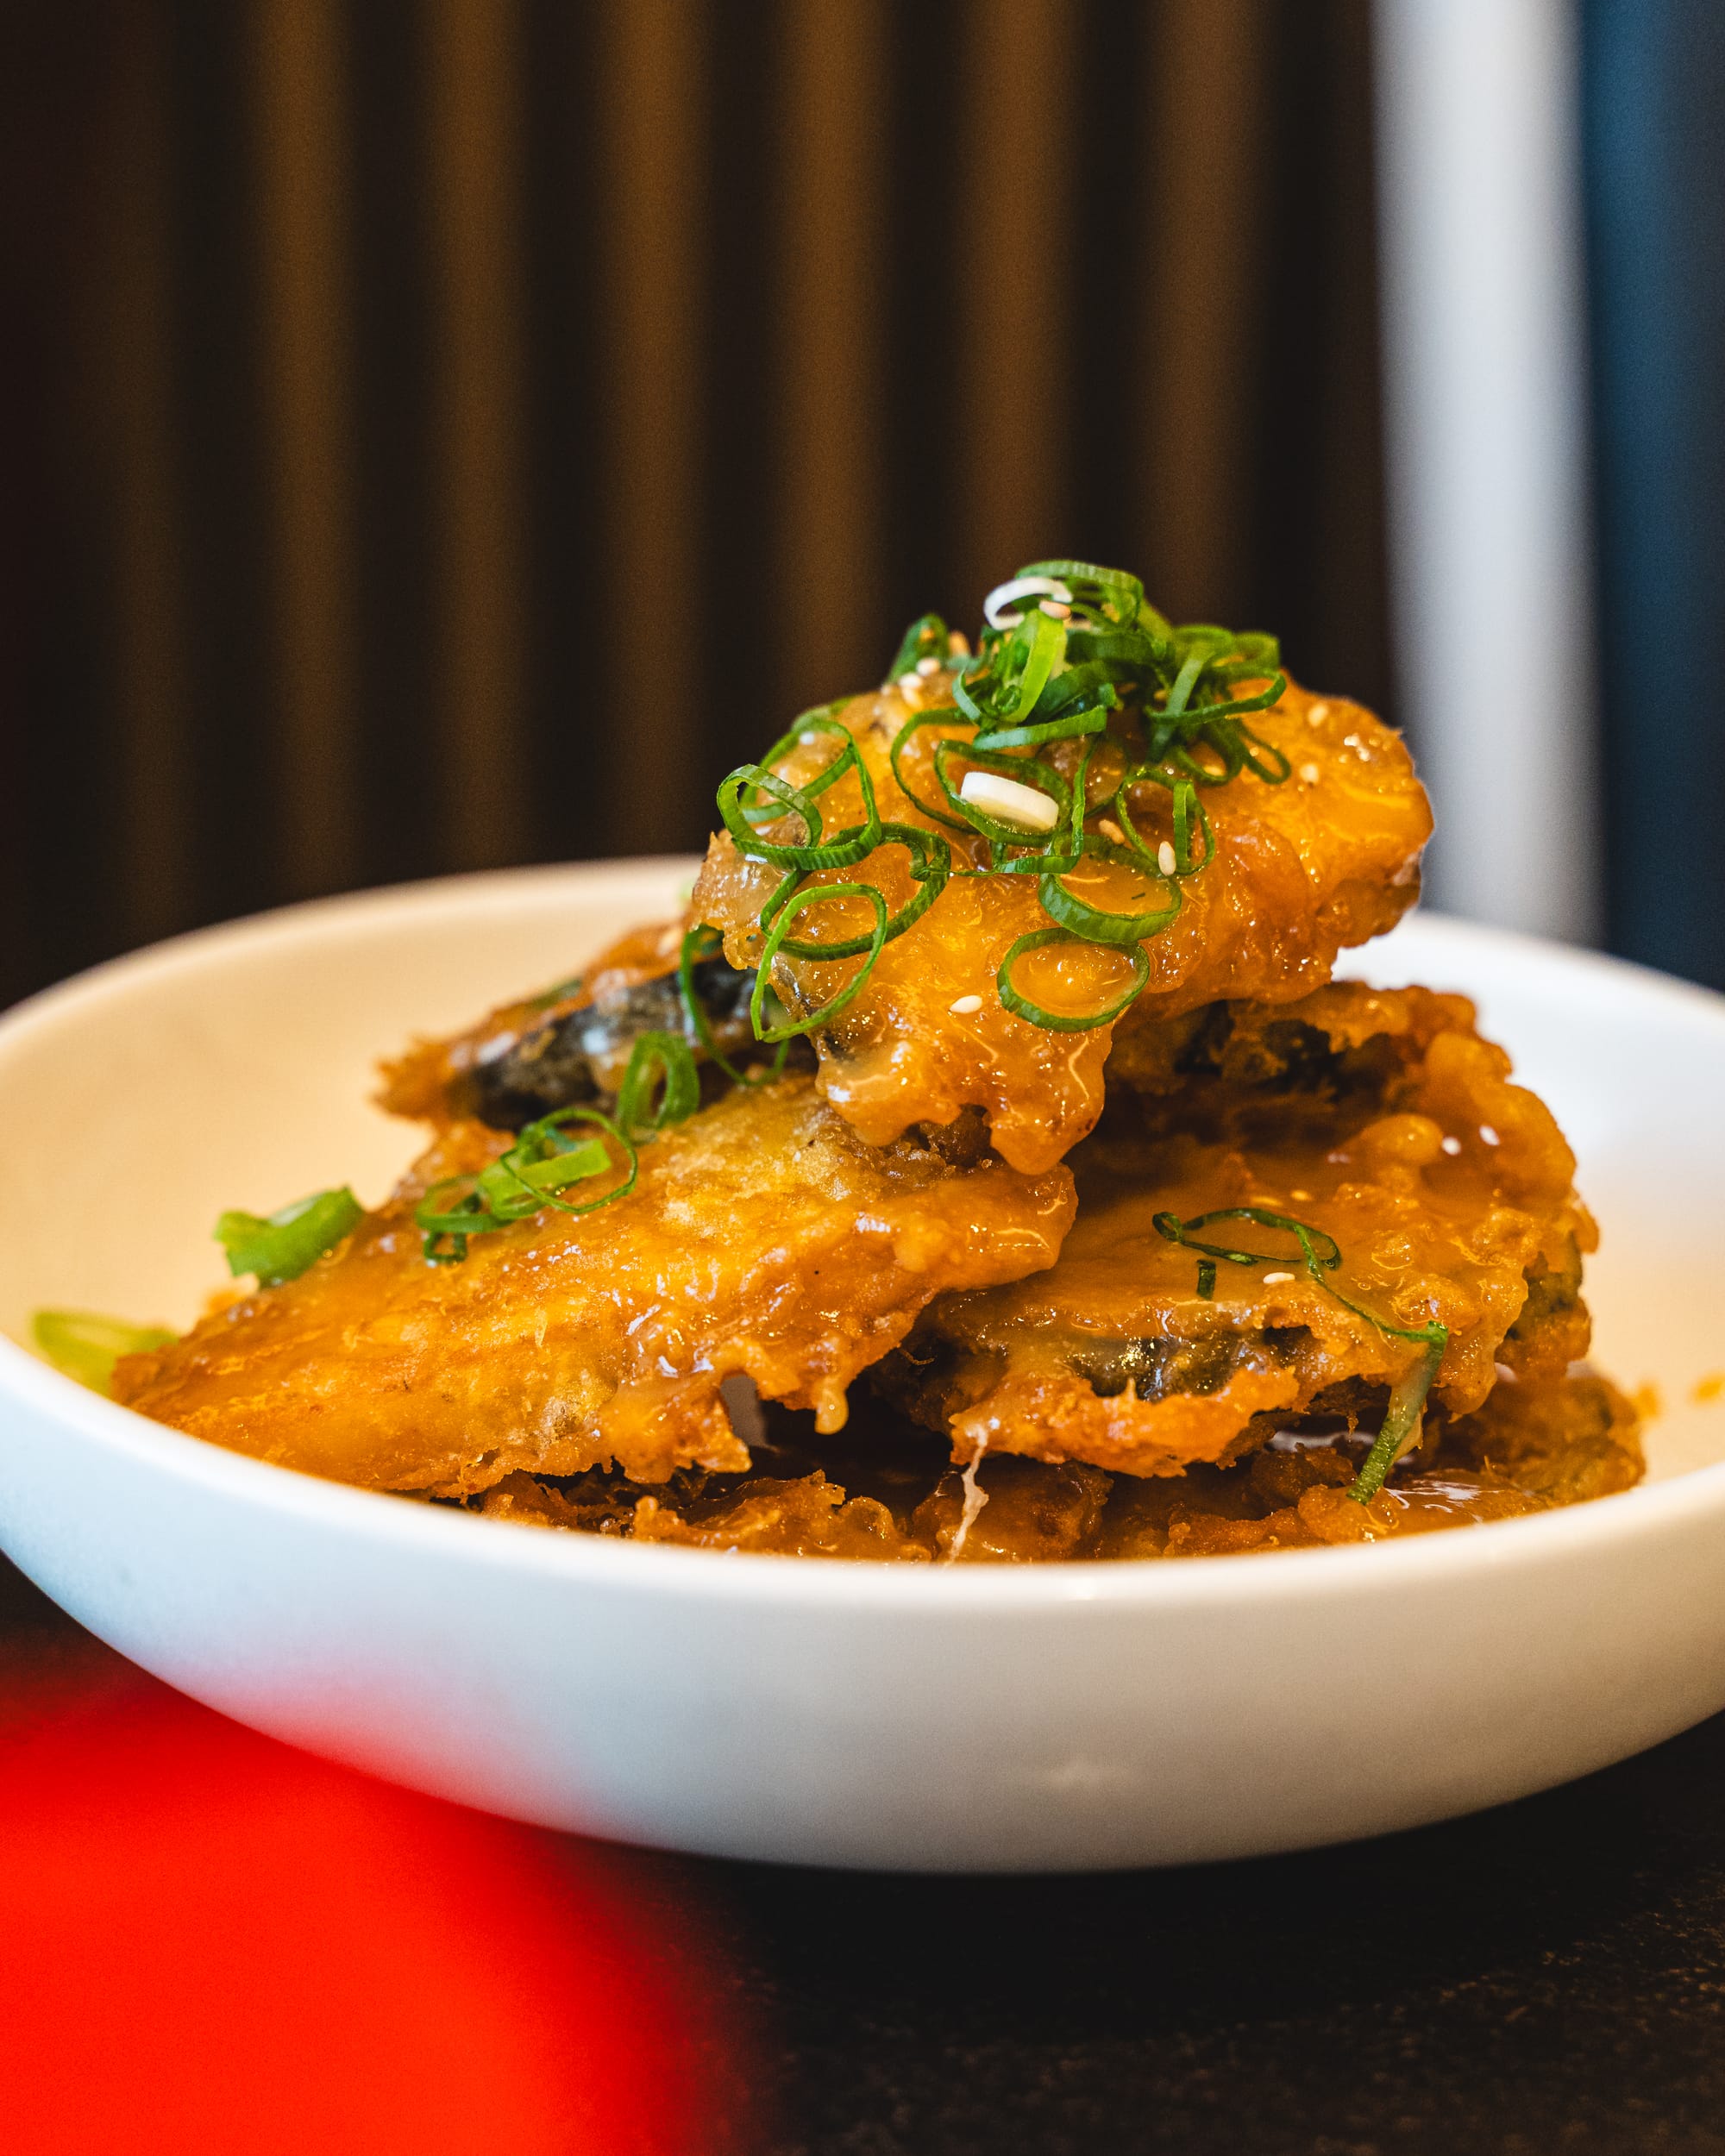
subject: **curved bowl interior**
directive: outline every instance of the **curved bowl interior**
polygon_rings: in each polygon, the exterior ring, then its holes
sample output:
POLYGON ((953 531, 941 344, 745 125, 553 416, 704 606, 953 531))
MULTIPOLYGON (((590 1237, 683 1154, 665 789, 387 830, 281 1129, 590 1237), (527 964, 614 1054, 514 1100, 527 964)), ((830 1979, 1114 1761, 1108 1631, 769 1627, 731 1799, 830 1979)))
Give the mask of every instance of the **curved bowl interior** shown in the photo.
MULTIPOLYGON (((1605 1240, 1588 1274, 1600 1363, 1627 1385, 1659 1388, 1649 1487, 1584 1509, 1394 1546, 1182 1564, 930 1572, 639 1549, 467 1519, 323 1484, 204 1447, 95 1399, 0 1340, 0 1543, 76 1616, 169 1680, 261 1727, 425 1787, 542 1821, 717 1852, 857 1864, 1016 1869, 1145 1863, 1290 1847, 1441 1816, 1584 1772, 1725 1706, 1725 1404, 1704 1395, 1724 1364, 1725 1001, 1624 966, 1424 917, 1348 962, 1352 973, 1466 989, 1570 1132, 1605 1240)), ((0 1096, 14 1232, 0 1244, 0 1326, 22 1342, 34 1307, 71 1305, 185 1325, 221 1275, 209 1224, 229 1204, 260 1209, 344 1178, 375 1201, 413 1152, 416 1134, 367 1105, 378 1051, 461 1023, 514 991, 563 975, 620 928, 674 909, 693 864, 649 862, 474 878, 318 904, 180 940, 73 981, 0 1020, 0 1096)))

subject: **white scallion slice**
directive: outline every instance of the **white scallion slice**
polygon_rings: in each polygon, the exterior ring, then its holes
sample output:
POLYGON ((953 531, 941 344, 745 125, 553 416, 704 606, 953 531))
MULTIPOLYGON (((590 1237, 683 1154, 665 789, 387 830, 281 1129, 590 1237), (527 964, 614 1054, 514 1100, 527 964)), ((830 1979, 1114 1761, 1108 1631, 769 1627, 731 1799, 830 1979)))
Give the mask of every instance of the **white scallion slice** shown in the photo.
POLYGON ((1060 806, 1051 795, 1038 789, 988 770, 973 768, 965 774, 959 789, 960 800, 1007 823, 1013 824, 1031 832, 1045 833, 1054 829, 1060 818, 1060 806))

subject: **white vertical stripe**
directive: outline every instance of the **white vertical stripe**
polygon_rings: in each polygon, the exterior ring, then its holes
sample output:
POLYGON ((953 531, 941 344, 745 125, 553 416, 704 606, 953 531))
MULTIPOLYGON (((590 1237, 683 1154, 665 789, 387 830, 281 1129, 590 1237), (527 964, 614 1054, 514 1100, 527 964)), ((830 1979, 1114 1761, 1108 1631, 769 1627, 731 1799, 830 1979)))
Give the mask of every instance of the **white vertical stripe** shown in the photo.
POLYGON ((1570 0, 1377 0, 1379 203, 1383 262, 1392 572, 1397 654, 1408 719, 1439 818, 1427 887, 1435 903, 1471 917, 1581 941, 1599 928, 1591 604, 1584 441, 1584 360, 1576 36, 1570 0))

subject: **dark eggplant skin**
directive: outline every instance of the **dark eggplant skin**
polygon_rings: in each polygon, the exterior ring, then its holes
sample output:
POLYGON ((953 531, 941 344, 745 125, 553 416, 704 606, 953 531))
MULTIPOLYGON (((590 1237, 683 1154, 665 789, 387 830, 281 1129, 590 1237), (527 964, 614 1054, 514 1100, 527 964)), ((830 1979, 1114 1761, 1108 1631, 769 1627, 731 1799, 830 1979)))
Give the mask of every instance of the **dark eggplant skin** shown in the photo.
MULTIPOLYGON (((687 1036, 677 973, 669 973, 603 993, 587 1006, 547 1020, 517 1036, 500 1035, 494 1054, 481 1048, 473 1065, 450 1083, 449 1106, 457 1115, 474 1117, 494 1129, 514 1131, 559 1108, 579 1105, 605 1106, 614 1096, 635 1041, 644 1032, 661 1031, 687 1036)), ((756 1046, 748 1010, 756 975, 731 967, 719 953, 697 962, 692 970, 693 987, 721 1053, 740 1061, 756 1046)), ((697 1062, 706 1062, 706 1050, 691 1039, 697 1062)))

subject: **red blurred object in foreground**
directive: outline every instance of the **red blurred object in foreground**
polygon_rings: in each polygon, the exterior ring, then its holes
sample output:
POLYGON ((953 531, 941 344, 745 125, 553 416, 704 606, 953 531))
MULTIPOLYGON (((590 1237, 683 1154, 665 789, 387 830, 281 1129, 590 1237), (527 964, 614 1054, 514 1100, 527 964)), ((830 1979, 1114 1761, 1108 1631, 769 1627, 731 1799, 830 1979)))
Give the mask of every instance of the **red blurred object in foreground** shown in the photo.
POLYGON ((0 1735, 0 2131, 8 2156, 119 2156, 158 2149, 185 2156, 385 2156, 398 2150, 420 2156, 702 2156, 728 2142, 710 2069, 714 2037, 595 1857, 574 1845, 389 1788, 245 1732, 154 1685, 126 1677, 90 1696, 9 1721, 0 1735))

